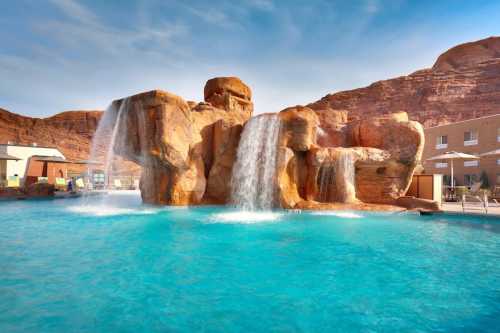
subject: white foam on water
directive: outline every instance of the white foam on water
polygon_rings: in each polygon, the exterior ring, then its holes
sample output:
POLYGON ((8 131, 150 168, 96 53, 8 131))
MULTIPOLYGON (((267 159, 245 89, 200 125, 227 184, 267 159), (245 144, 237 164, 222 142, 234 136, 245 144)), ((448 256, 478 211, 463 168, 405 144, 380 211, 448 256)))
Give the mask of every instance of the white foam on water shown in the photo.
POLYGON ((261 223, 276 222, 282 218, 283 214, 267 211, 236 211, 234 212, 220 213, 214 214, 210 217, 209 222, 212 223, 221 223, 248 224, 261 223))
POLYGON ((108 195, 119 196, 128 196, 126 195, 133 196, 140 196, 140 190, 107 190, 108 195))
POLYGON ((316 211, 311 213, 313 215, 330 216, 334 216, 344 218, 363 218, 363 216, 359 214, 353 212, 349 212, 329 211, 316 211))
POLYGON ((83 205, 79 206, 68 207, 67 210, 71 212, 91 216, 96 216, 101 217, 105 216, 128 215, 149 215, 157 213, 160 209, 148 208, 131 208, 117 207, 105 205, 83 205))

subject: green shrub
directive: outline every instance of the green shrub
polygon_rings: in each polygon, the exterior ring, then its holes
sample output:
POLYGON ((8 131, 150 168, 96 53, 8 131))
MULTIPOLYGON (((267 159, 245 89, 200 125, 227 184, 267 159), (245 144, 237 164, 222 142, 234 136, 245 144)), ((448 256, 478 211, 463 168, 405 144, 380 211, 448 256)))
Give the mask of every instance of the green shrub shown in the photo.
POLYGON ((483 170, 480 175, 480 180, 482 184, 481 185, 481 189, 489 189, 490 187, 490 185, 487 173, 483 170))

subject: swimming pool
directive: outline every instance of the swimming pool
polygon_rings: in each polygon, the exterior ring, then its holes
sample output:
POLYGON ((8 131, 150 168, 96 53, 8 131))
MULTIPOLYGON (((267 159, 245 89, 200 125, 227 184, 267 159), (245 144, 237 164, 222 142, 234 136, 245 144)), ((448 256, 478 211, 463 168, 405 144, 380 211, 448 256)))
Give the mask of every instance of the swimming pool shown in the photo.
POLYGON ((454 216, 420 216, 413 214, 383 214, 352 212, 315 212, 296 214, 282 212, 258 213, 242 213, 219 207, 179 208, 156 208, 141 206, 137 195, 110 195, 103 203, 101 198, 64 200, 0 202, 0 332, 146 332, 163 331, 250 332, 383 331, 498 332, 500 327, 500 222, 490 218, 454 216))

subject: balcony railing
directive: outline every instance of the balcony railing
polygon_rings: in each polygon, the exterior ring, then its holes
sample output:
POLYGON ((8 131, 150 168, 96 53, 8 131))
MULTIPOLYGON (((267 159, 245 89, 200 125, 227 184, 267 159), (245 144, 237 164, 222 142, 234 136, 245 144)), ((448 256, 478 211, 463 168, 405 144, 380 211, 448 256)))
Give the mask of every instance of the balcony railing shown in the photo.
POLYGON ((448 167, 448 163, 444 162, 437 162, 439 163, 435 163, 435 168, 446 168, 448 167))
POLYGON ((478 144, 478 140, 476 139, 472 140, 464 141, 464 146, 471 146, 476 145, 478 144))
POLYGON ((479 161, 475 160, 471 160, 473 161, 464 161, 464 167, 475 167, 479 165, 479 161))

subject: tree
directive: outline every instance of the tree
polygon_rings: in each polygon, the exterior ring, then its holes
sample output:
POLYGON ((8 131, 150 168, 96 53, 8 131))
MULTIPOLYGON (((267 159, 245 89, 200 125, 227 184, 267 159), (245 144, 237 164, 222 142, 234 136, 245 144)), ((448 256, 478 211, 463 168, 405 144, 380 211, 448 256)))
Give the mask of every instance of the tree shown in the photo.
POLYGON ((483 170, 480 175, 480 180, 482 184, 481 185, 481 189, 489 189, 490 187, 490 185, 487 173, 483 170))

